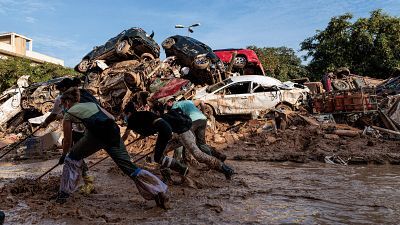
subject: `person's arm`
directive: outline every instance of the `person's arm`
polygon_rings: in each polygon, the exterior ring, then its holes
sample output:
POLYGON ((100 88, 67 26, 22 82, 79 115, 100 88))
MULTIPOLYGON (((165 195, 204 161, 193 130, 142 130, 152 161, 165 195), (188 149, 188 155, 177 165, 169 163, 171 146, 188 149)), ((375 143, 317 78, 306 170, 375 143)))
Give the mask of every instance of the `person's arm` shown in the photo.
POLYGON ((153 124, 156 129, 158 133, 158 135, 156 143, 154 150, 154 159, 157 161, 155 162, 162 163, 158 161, 160 161, 166 149, 168 143, 172 136, 172 129, 170 125, 164 120, 160 118, 153 121, 153 124))
POLYGON ((63 123, 63 132, 64 136, 63 143, 62 149, 63 147, 63 155, 65 155, 69 152, 72 145, 72 122, 69 120, 65 120, 64 118, 63 123))
POLYGON ((193 100, 193 102, 196 107, 200 106, 200 110, 205 114, 205 105, 203 101, 201 100, 193 100))
POLYGON ((48 126, 49 124, 57 119, 57 114, 55 114, 51 113, 40 126, 42 128, 44 128, 48 126))
POLYGON ((114 120, 115 120, 115 117, 113 115, 103 108, 99 106, 100 110, 104 113, 110 118, 114 120))

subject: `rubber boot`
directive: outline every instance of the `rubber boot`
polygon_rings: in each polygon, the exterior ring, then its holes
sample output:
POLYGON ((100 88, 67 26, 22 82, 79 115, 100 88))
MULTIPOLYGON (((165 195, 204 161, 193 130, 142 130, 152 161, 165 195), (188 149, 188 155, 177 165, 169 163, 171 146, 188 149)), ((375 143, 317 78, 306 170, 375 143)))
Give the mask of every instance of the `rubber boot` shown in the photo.
POLYGON ((56 202, 60 204, 64 204, 66 202, 70 195, 69 194, 62 191, 60 191, 57 196, 56 201, 56 202))
POLYGON ((185 165, 181 163, 175 159, 166 156, 162 159, 161 166, 161 167, 168 168, 173 169, 171 170, 177 171, 180 175, 185 176, 188 172, 188 167, 185 165))
POLYGON ((160 193, 157 194, 154 198, 155 201, 158 207, 162 208, 166 210, 171 208, 169 202, 169 198, 168 194, 160 192, 160 193))
POLYGON ((94 188, 95 189, 93 184, 94 182, 94 178, 95 177, 86 175, 87 176, 83 176, 84 185, 80 187, 80 188, 79 192, 85 196, 87 196, 93 192, 94 192, 94 188))
POLYGON ((223 164, 221 170, 221 172, 225 175, 226 179, 230 180, 234 173, 234 170, 227 165, 225 164, 223 164))
POLYGON ((211 155, 223 162, 226 160, 227 156, 224 154, 217 151, 213 149, 211 149, 211 155))
POLYGON ((187 166, 180 162, 176 160, 172 160, 174 161, 172 162, 170 168, 175 171, 179 172, 180 175, 185 176, 186 176, 189 170, 187 166))
POLYGON ((160 171, 162 177, 162 181, 165 183, 169 183, 167 182, 172 181, 171 174, 171 170, 168 168, 161 168, 160 171))

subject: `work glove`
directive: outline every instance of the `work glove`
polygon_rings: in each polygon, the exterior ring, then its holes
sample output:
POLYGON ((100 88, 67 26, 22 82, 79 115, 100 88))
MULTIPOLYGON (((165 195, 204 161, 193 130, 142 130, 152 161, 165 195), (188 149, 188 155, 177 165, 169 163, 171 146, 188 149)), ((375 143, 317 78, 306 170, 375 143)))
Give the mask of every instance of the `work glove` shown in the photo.
POLYGON ((67 154, 63 154, 60 158, 58 164, 60 165, 64 164, 65 159, 66 155, 67 154))

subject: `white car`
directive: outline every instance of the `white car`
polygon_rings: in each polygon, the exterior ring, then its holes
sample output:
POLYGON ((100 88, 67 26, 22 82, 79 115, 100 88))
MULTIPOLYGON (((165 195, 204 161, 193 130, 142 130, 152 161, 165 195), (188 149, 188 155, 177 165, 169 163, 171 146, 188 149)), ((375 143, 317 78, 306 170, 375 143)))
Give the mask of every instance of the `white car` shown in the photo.
POLYGON ((243 76, 239 76, 231 77, 221 82, 199 89, 196 93, 194 99, 202 100, 206 105, 209 111, 215 115, 251 115, 252 117, 260 115, 260 112, 273 108, 285 110, 294 110, 306 100, 309 92, 308 88, 302 85, 291 82, 282 82, 272 77, 256 75, 247 75, 243 76))

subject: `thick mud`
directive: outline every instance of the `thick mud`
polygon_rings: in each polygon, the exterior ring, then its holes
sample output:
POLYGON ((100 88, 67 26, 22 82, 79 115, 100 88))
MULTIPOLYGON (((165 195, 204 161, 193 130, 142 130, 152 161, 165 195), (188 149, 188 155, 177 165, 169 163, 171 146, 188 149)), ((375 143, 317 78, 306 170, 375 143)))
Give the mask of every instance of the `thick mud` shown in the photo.
MULTIPOLYGON (((368 137, 338 138, 327 138, 324 129, 312 127, 298 127, 281 131, 276 134, 260 130, 261 124, 248 124, 228 130, 220 129, 212 135, 225 139, 212 142, 213 146, 228 155, 227 164, 232 166, 236 173, 232 180, 227 181, 221 173, 205 169, 201 166, 192 166, 187 179, 182 180, 179 176, 173 175, 174 183, 168 184, 172 208, 168 210, 159 209, 153 201, 146 201, 139 194, 133 181, 126 176, 108 159, 92 168, 89 173, 95 176, 95 192, 86 197, 76 192, 63 206, 56 203, 53 198, 58 188, 59 182, 60 167, 42 180, 36 183, 33 179, 54 165, 55 160, 17 165, 10 163, 2 164, 0 168, 0 209, 6 212, 6 224, 397 224, 400 219, 400 167, 396 165, 400 149, 399 142, 376 139, 368 137), (342 166, 323 163, 324 156, 337 155, 350 163, 365 163, 361 165, 342 166)), ((150 148, 154 144, 154 139, 145 139, 129 146, 131 155, 150 148)), ((142 160, 140 165, 160 176, 158 168, 153 164, 146 163, 142 160)), ((102 151, 87 160, 89 165, 105 156, 102 151)), ((217 140, 214 136, 208 140, 217 140)))
POLYGON ((221 175, 211 171, 193 171, 189 177, 190 182, 186 182, 181 185, 170 185, 172 209, 166 211, 156 207, 154 202, 143 200, 139 195, 133 182, 113 168, 112 162, 108 161, 92 172, 96 177, 96 193, 86 197, 76 193, 67 204, 59 205, 51 199, 58 186, 58 177, 51 177, 38 183, 25 179, 18 179, 1 190, 2 208, 6 212, 8 224, 147 224, 316 224, 396 224, 400 218, 400 198, 399 187, 400 168, 392 165, 380 166, 373 165, 363 166, 343 166, 315 163, 301 164, 289 162, 285 163, 229 161, 238 174, 230 181, 225 181, 221 175))

